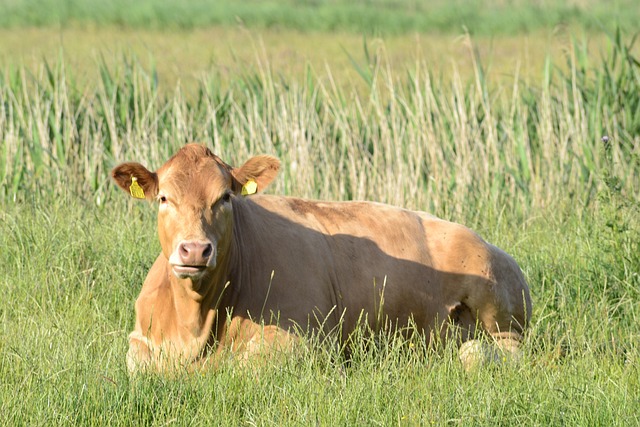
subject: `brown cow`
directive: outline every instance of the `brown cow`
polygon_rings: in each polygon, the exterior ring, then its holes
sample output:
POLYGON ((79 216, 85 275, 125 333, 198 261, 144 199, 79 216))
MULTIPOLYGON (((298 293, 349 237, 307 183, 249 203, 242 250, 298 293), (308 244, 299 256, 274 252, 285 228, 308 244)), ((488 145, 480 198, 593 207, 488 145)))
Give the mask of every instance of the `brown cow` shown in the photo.
POLYGON ((289 197, 246 194, 265 189, 279 172, 279 160, 269 156, 256 156, 237 169, 230 166, 203 146, 189 143, 154 173, 138 163, 123 163, 112 170, 115 183, 135 197, 159 201, 158 230, 162 250, 148 274, 136 303, 136 328, 131 334, 127 363, 131 372, 142 366, 160 370, 206 365, 226 348, 243 359, 255 353, 267 353, 275 347, 287 346, 298 332, 327 333, 338 330, 344 340, 362 321, 376 331, 383 327, 401 328, 411 323, 424 333, 427 341, 434 332, 446 339, 453 328, 462 343, 482 332, 495 338, 499 348, 517 352, 518 340, 532 313, 528 286, 516 262, 503 251, 489 244, 465 227, 422 213, 371 202, 321 202, 289 197))

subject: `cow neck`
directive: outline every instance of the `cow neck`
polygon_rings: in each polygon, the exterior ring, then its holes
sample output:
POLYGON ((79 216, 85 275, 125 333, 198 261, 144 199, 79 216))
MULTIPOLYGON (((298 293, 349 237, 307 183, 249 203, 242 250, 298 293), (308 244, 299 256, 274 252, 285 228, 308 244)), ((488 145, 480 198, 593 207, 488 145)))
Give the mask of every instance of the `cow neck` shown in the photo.
POLYGON ((211 276, 203 278, 202 282, 197 285, 190 279, 179 279, 173 276, 172 281, 174 285, 172 289, 174 304, 180 326, 180 337, 185 344, 189 343, 198 347, 191 349, 191 354, 203 354, 204 346, 213 338, 217 338, 217 323, 224 322, 218 315, 218 308, 224 305, 227 277, 224 273, 228 270, 229 254, 225 254, 220 260, 219 264, 211 276))
POLYGON ((223 287, 226 286, 217 310, 219 314, 216 323, 216 342, 228 344, 237 338, 237 328, 227 328, 233 324, 233 319, 228 319, 227 316, 235 317, 234 309, 241 303, 242 296, 252 295, 254 291, 251 287, 252 281, 252 260, 261 259, 259 255, 260 236, 265 224, 257 222, 257 203, 250 198, 238 197, 233 199, 233 220, 232 237, 226 259, 225 275, 221 276, 223 287))
POLYGON ((256 258, 253 253, 256 247, 255 237, 258 233, 252 220, 252 213, 254 202, 249 198, 237 198, 233 203, 233 237, 231 245, 231 261, 228 279, 230 282, 231 292, 231 305, 235 305, 237 301, 243 286, 247 286, 251 283, 250 276, 252 269, 247 267, 251 265, 251 260, 256 258))

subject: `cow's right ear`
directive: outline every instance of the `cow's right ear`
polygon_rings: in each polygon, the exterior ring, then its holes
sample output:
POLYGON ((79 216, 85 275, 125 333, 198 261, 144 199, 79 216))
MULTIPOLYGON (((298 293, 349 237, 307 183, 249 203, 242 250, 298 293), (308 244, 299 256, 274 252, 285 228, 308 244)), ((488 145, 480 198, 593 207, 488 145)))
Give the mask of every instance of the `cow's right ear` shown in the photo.
POLYGON ((132 162, 127 162, 117 166, 112 170, 111 175, 116 184, 123 190, 130 194, 132 197, 141 199, 154 200, 158 193, 158 178, 156 173, 150 171, 141 164, 132 162))

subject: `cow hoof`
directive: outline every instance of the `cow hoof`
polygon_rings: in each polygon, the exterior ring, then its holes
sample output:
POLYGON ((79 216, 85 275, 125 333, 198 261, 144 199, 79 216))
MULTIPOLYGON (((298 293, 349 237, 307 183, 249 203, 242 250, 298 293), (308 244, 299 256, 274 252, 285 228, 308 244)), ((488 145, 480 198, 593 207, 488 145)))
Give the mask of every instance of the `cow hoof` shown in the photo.
POLYGON ((522 358, 522 352, 520 348, 520 341, 512 339, 502 339, 494 343, 478 340, 470 340, 463 343, 459 349, 459 358, 465 371, 469 372, 481 367, 491 365, 500 365, 502 364, 516 362, 522 358))
POLYGON ((469 372, 475 370, 491 361, 492 355, 488 343, 478 340, 469 340, 462 344, 459 349, 459 358, 465 371, 469 372))

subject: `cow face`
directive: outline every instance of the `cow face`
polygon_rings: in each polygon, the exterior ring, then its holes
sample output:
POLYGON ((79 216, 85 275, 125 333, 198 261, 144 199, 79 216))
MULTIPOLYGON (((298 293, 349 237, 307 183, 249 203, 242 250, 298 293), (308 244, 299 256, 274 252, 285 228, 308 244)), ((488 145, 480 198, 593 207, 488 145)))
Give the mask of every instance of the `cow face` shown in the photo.
POLYGON ((151 172, 139 163, 124 163, 113 169, 112 176, 117 185, 133 197, 154 200, 159 204, 158 217, 158 233, 164 256, 168 259, 174 274, 179 278, 197 281, 213 271, 228 251, 231 244, 233 232, 233 212, 234 198, 263 190, 276 176, 279 168, 279 161, 271 156, 256 156, 239 168, 232 168, 205 147, 197 144, 190 144, 184 147, 156 172, 151 172))

